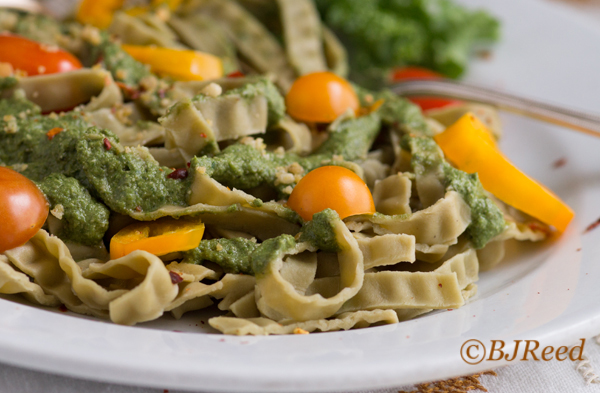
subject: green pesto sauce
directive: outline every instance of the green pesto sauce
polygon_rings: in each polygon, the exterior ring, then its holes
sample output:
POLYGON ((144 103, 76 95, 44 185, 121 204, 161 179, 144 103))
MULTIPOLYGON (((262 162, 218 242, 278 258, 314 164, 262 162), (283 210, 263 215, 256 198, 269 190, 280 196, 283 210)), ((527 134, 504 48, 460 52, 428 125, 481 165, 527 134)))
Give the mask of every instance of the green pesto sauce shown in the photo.
POLYGON ((83 186, 74 178, 55 173, 42 180, 38 185, 49 201, 51 209, 55 209, 58 205, 62 206, 64 212, 61 221, 60 231, 56 235, 64 240, 91 246, 99 245, 108 228, 110 211, 101 203, 95 200, 83 186))
POLYGON ((101 44, 92 48, 92 53, 91 58, 95 61, 101 60, 103 65, 112 75, 115 80, 132 87, 137 87, 143 78, 152 75, 147 66, 141 63, 136 60, 123 50, 119 44, 112 41, 105 32, 103 34, 101 44))
MULTIPOLYGON (((6 119, 7 112, 15 118, 17 126, 15 132, 2 134, 2 144, 0 144, 0 161, 7 165, 22 164, 28 164, 22 174, 35 181, 40 181, 53 173, 62 173, 69 177, 76 177, 87 189, 90 185, 77 160, 76 151, 78 142, 81 137, 89 132, 89 126, 78 113, 71 112, 62 116, 51 117, 31 114, 39 112, 39 108, 27 104, 18 99, 11 99, 7 100, 0 100, 0 119, 6 119), (62 132, 50 139, 46 133, 55 128, 63 128, 62 132), (16 112, 25 113, 25 117, 14 113, 16 112)), ((6 122, 1 122, 0 130, 10 127, 6 122)))
MULTIPOLYGON (((369 115, 357 118, 353 118, 342 121, 336 129, 331 131, 329 137, 311 156, 301 157, 295 154, 285 154, 281 157, 271 153, 264 154, 249 145, 235 144, 230 146, 212 157, 205 156, 192 158, 191 168, 202 167, 206 168, 206 173, 217 181, 229 187, 241 189, 249 189, 264 184, 277 188, 275 185, 277 168, 286 166, 296 162, 304 168, 307 172, 324 165, 332 165, 332 159, 334 155, 342 156, 344 160, 351 161, 365 157, 380 129, 380 119, 376 112, 369 115)), ((281 185, 281 189, 288 185, 281 185)))
MULTIPOLYGON (((2 144, 0 144, 0 160, 4 165, 27 164, 22 174, 35 181, 41 181, 53 173, 59 173, 76 179, 95 197, 99 199, 114 211, 123 214, 138 213, 142 211, 153 211, 165 205, 173 205, 186 206, 191 179, 178 180, 167 178, 172 169, 159 167, 157 163, 145 150, 124 148, 112 132, 91 127, 78 112, 70 112, 60 116, 14 116, 17 124, 16 132, 2 134, 2 144), (47 136, 48 131, 58 127, 64 129, 51 139, 47 136)), ((17 99, 0 100, 0 120, 6 115, 28 107, 17 99), (5 108, 10 108, 10 112, 3 112, 5 108)), ((0 127, 7 125, 0 123, 0 127)))
POLYGON ((222 239, 202 240, 197 248, 184 253, 184 263, 189 263, 200 264, 204 261, 210 261, 216 263, 223 268, 226 273, 233 273, 254 274, 250 263, 251 255, 257 248, 262 246, 253 241, 243 238, 234 238, 232 239, 222 239))
POLYGON ((0 78, 0 91, 14 87, 18 82, 18 80, 14 77, 9 77, 11 76, 7 77, 4 77, 0 78))
POLYGON ((331 209, 327 209, 313 215, 313 219, 305 224, 301 229, 299 241, 303 242, 307 242, 316 248, 326 252, 336 252, 341 251, 336 239, 335 226, 334 228, 335 222, 340 220, 337 212, 331 209))
MULTIPOLYGON (((240 238, 203 240, 197 248, 184 253, 184 263, 202 264, 204 260, 216 263, 222 267, 226 273, 240 273, 258 275, 273 261, 296 246, 296 240, 292 236, 284 234, 267 240, 259 244, 251 240, 240 238)), ((308 243, 315 248, 328 252, 338 252, 340 248, 337 242, 334 228, 334 224, 340 220, 336 212, 328 209, 314 215, 313 220, 305 224, 301 230, 299 241, 308 243)))
POLYGON ((251 268, 255 275, 259 275, 264 272, 267 266, 278 258, 282 258, 284 253, 288 252, 296 246, 296 242, 293 236, 285 234, 264 241, 251 255, 250 260, 251 268))
POLYGON ((402 143, 403 148, 410 150, 412 154, 411 164, 416 174, 423 174, 431 170, 435 170, 441 166, 443 177, 442 181, 446 188, 458 192, 471 209, 471 223, 466 230, 475 248, 479 249, 485 246, 487 242, 504 230, 506 225, 502 212, 486 195, 477 174, 469 174, 453 167, 446 162, 440 149, 433 139, 425 137, 417 137, 408 135, 403 138, 402 143))
POLYGON ((189 177, 184 180, 171 179, 166 176, 172 172, 167 168, 161 168, 148 153, 144 155, 137 150, 131 149, 126 150, 118 143, 118 139, 114 136, 105 137, 101 134, 87 134, 79 141, 77 147, 77 155, 78 161, 91 184, 100 197, 113 211, 123 214, 154 211, 163 206, 168 205, 187 206, 186 202, 191 181, 189 177), (106 149, 104 139, 109 139, 112 149, 106 149))

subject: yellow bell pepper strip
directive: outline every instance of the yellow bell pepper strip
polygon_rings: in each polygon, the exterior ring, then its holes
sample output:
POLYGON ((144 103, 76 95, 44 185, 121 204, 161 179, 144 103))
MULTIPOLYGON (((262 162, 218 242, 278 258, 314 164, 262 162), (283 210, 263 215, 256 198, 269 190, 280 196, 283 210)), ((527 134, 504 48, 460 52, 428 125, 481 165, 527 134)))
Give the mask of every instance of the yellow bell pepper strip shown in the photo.
POLYGON ((77 21, 83 24, 89 24, 102 29, 108 28, 112 21, 113 16, 115 12, 122 8, 125 0, 83 0, 79 5, 76 16, 77 21))
POLYGON ((152 72, 178 80, 188 81, 193 80, 199 80, 216 79, 223 76, 223 68, 221 59, 213 55, 199 51, 175 49, 150 46, 126 45, 122 45, 123 50, 140 62, 150 65, 152 72))
POLYGON ((560 232, 564 231, 574 216, 574 212, 553 193, 518 169, 498 150, 493 139, 483 123, 478 120, 472 113, 467 113, 456 122, 434 138, 444 153, 447 159, 459 169, 469 173, 477 172, 483 187, 504 202, 532 216, 549 225, 553 226, 560 232))
POLYGON ((187 251, 195 248, 199 245, 204 233, 204 224, 199 221, 188 221, 172 219, 167 219, 154 222, 142 222, 130 225, 126 227, 113 236, 110 243, 110 255, 111 259, 116 259, 127 255, 136 250, 142 250, 160 256, 175 252, 183 251, 187 251))
POLYGON ((150 5, 130 7, 123 11, 128 15, 133 16, 139 16, 151 12, 155 9, 161 6, 166 5, 170 11, 176 11, 181 4, 181 0, 152 0, 150 5))
POLYGON ((183 0, 152 0, 150 4, 154 7, 157 7, 162 5, 165 4, 169 7, 169 9, 173 11, 178 9, 177 8, 181 5, 182 1, 183 0))

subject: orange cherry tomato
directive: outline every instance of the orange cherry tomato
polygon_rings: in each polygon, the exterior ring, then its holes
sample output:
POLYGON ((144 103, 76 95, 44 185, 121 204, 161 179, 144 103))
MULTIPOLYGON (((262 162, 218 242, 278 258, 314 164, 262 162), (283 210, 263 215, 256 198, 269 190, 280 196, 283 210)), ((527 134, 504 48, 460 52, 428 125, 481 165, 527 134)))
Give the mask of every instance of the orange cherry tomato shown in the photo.
POLYGON ((30 76, 42 74, 48 74, 71 71, 82 68, 82 65, 78 59, 70 53, 58 48, 39 43, 20 36, 3 34, 0 37, 0 63, 10 63, 14 69, 24 71, 30 76))
POLYGON ((370 190, 363 180, 351 170, 338 166, 323 166, 310 172, 299 181, 289 198, 287 204, 291 209, 295 211, 306 221, 312 220, 312 215, 328 208, 335 210, 342 219, 353 215, 364 214, 372 214, 376 212, 373 199, 370 190))
POLYGON ((349 109, 356 111, 359 109, 360 105, 357 95, 353 88, 346 80, 331 72, 317 72, 305 75, 297 79, 292 86, 285 99, 288 113, 294 118, 300 121, 324 123, 329 123, 349 109))
MULTIPOLYGON (((407 80, 435 80, 444 78, 441 74, 424 68, 411 66, 412 67, 405 67, 394 70, 391 77, 393 82, 397 82, 407 80)), ((463 103, 461 101, 435 97, 408 97, 409 100, 420 107, 424 111, 446 107, 452 105, 458 105, 463 103)))
POLYGON ((44 223, 48 215, 49 210, 49 206, 43 194, 34 183, 22 175, 14 171, 4 167, 0 167, 0 253, 22 245, 34 236, 44 223))

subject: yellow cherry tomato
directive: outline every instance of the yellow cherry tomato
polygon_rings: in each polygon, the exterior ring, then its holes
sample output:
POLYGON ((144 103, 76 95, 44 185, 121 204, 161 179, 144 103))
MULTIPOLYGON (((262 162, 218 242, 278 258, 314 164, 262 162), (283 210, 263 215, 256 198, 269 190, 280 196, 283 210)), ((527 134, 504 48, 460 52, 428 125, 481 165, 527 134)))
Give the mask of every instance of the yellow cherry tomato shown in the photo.
POLYGON ((335 210, 342 219, 353 215, 364 214, 375 214, 374 202, 369 188, 361 178, 352 171, 346 168, 338 166, 324 166, 311 171, 298 182, 287 202, 288 207, 295 211, 306 221, 312 220, 313 214, 320 212, 328 208, 335 210))
POLYGON ((350 109, 356 112, 360 106, 359 100, 353 88, 346 80, 331 72, 317 72, 305 75, 297 79, 292 86, 285 99, 288 113, 294 118, 300 121, 309 122, 327 123, 331 122, 346 111, 350 109))
POLYGON ((136 60, 149 65, 152 71, 158 74, 169 76, 175 79, 187 81, 192 80, 201 80, 216 79, 223 76, 223 69, 221 59, 213 55, 198 51, 147 46, 129 45, 122 45, 123 49, 136 60))
POLYGON ((199 245, 204 233, 204 224, 198 221, 194 222, 172 219, 168 219, 155 222, 142 222, 130 225, 126 227, 113 236, 110 243, 110 253, 111 259, 116 259, 127 255, 136 250, 142 250, 158 256, 166 255, 174 252, 191 250, 199 245))
POLYGON ((477 173, 484 188, 506 203, 532 216, 562 232, 566 229, 574 216, 574 212, 552 192, 522 172, 509 161, 497 148, 493 139, 483 124, 472 113, 467 113, 456 122, 434 138, 443 151, 447 159, 453 163, 459 169, 469 173, 477 173))

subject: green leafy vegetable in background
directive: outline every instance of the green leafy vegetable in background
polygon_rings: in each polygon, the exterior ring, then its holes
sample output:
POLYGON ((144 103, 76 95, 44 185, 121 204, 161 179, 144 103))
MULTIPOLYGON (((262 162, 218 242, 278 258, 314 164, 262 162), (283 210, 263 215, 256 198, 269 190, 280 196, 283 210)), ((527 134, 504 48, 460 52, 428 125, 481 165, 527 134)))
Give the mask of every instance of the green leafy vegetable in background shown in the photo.
POLYGON ((496 41, 499 36, 499 21, 484 11, 473 11, 448 0, 315 0, 324 21, 344 42, 349 49, 352 73, 351 77, 357 82, 371 86, 379 85, 387 81, 392 68, 413 65, 422 66, 439 72, 451 78, 459 77, 465 70, 469 56, 476 45, 496 41))

